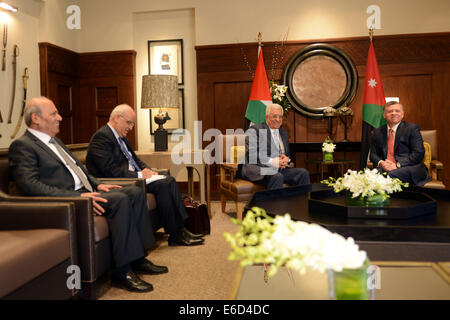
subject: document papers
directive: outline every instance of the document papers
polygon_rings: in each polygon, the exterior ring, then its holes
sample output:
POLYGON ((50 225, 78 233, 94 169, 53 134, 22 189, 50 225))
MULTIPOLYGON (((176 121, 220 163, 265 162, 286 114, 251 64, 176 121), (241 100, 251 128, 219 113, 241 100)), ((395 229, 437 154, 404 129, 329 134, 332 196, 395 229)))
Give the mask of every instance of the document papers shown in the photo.
POLYGON ((152 175, 151 177, 146 179, 146 184, 148 184, 161 179, 165 179, 167 177, 164 175, 152 175))

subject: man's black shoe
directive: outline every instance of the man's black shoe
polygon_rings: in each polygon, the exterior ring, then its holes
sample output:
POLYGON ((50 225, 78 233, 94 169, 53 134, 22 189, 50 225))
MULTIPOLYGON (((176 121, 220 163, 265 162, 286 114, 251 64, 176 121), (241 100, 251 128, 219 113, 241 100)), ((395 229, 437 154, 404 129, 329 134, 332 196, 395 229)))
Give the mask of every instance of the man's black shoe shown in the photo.
POLYGON ((166 273, 168 272, 168 268, 165 266, 159 266, 154 264, 150 261, 146 259, 145 262, 142 263, 137 266, 133 266, 132 268, 135 273, 140 274, 147 274, 154 275, 166 273))
POLYGON ((121 277, 113 276, 111 282, 113 286, 125 289, 129 291, 136 292, 149 292, 153 290, 153 286, 149 283, 148 283, 141 279, 132 271, 128 271, 125 277, 121 277))
POLYGON ((169 246, 192 246, 199 245, 203 244, 204 240, 205 239, 195 239, 190 237, 184 232, 182 232, 181 235, 177 235, 177 236, 170 235, 168 241, 169 246))
POLYGON ((189 230, 185 228, 183 231, 184 232, 191 238, 196 239, 201 239, 206 235, 202 234, 196 234, 189 231, 189 230))

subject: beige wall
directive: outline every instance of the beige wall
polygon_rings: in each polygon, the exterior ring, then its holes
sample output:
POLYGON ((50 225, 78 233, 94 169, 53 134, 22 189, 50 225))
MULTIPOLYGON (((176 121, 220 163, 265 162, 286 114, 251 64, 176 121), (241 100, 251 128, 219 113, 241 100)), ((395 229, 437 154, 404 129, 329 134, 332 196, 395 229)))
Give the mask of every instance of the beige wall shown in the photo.
MULTIPOLYGON (((40 95, 39 78, 39 58, 37 42, 38 36, 39 14, 40 7, 38 6, 30 6, 25 10, 18 11, 17 13, 10 13, 0 12, 0 44, 2 45, 3 28, 5 21, 8 27, 6 54, 6 71, 0 71, 0 108, 3 120, 0 124, 0 148, 9 147, 12 140, 10 137, 14 130, 18 121, 22 109, 23 93, 23 83, 22 76, 24 72, 24 67, 28 68, 29 78, 27 84, 28 90, 27 97, 40 95), (16 68, 16 86, 14 106, 10 124, 7 123, 12 96, 13 74, 12 58, 14 45, 18 45, 19 51, 16 68)), ((26 127, 24 123, 15 137, 21 137, 26 127)), ((18 7, 22 4, 21 1, 15 2, 10 1, 9 3, 18 7)), ((4 47, 1 45, 1 54, 4 47)))
MULTIPOLYGON (((196 102, 196 76, 195 51, 194 47, 195 41, 195 26, 194 24, 195 14, 193 9, 184 9, 180 10, 164 11, 142 13, 133 14, 133 48, 138 52, 136 60, 136 79, 138 91, 137 98, 138 137, 139 145, 139 151, 154 150, 153 137, 149 133, 150 129, 149 122, 149 110, 144 109, 140 109, 142 76, 148 74, 148 40, 183 39, 184 63, 185 119, 186 127, 189 131, 193 131, 193 121, 196 120, 197 109, 196 102)), ((175 143, 169 143, 169 149, 175 143)))

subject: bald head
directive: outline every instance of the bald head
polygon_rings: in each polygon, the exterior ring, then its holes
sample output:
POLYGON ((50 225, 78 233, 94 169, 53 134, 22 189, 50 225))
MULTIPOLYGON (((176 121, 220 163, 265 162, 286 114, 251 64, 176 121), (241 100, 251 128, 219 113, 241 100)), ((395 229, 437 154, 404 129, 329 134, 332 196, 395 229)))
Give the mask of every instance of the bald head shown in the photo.
POLYGON ((118 133, 121 138, 125 137, 128 133, 128 132, 132 130, 135 124, 136 118, 135 112, 128 104, 122 104, 115 107, 111 113, 108 124, 118 133))
POLYGON ((52 137, 56 136, 57 133, 59 133, 59 124, 62 118, 59 114, 57 109, 53 102, 49 99, 45 97, 38 97, 30 100, 26 105, 24 112, 24 116, 25 122, 28 127, 39 131, 47 134, 52 137))

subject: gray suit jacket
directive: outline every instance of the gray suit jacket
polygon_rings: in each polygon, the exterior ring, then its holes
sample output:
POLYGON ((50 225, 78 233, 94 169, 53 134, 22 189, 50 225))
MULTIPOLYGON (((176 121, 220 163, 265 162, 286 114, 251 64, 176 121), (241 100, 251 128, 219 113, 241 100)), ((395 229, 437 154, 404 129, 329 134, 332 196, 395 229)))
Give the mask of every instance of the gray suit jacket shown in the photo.
MULTIPOLYGON (((278 144, 273 140, 270 130, 270 128, 266 122, 252 126, 246 132, 247 137, 246 142, 246 152, 245 163, 242 168, 242 178, 252 181, 258 181, 263 179, 267 175, 272 175, 277 173, 278 169, 267 164, 270 158, 275 158, 280 155, 280 151, 277 147, 278 144)), ((279 133, 285 148, 285 155, 290 157, 289 141, 288 132, 282 128, 279 128, 279 133)))
MULTIPOLYGON (((10 145, 8 155, 11 174, 11 179, 16 182, 17 186, 22 194, 33 196, 80 196, 80 193, 74 190, 75 183, 72 175, 66 166, 54 152, 30 132, 26 131, 24 135, 15 141, 10 145)), ((101 182, 88 174, 83 165, 66 147, 60 139, 54 138, 64 149, 68 155, 72 157, 83 171, 94 189, 96 189, 101 182)))

